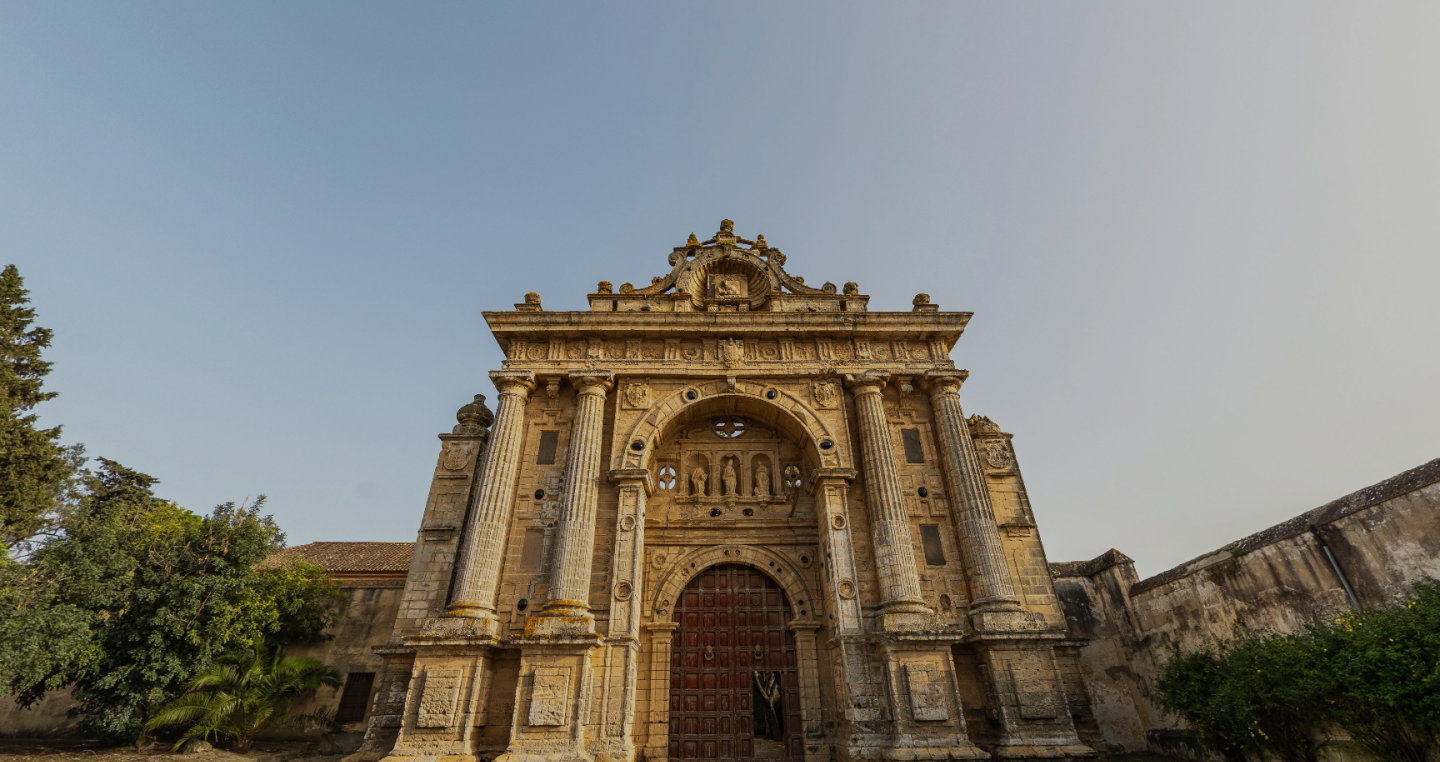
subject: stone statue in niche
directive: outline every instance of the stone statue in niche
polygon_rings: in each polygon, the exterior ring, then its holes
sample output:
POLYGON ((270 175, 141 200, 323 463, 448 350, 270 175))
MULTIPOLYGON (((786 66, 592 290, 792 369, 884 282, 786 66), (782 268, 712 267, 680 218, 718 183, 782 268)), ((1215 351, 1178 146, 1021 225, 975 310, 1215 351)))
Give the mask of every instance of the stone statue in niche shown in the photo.
POLYGON ((704 468, 698 466, 691 472, 691 490, 693 495, 698 496, 706 496, 706 488, 707 476, 704 468))
POLYGON ((733 458, 726 458, 725 465, 722 473, 723 491, 724 496, 732 496, 736 495, 736 481, 737 477, 733 458))
POLYGON ((754 491, 754 496, 763 499, 771 497, 770 482, 770 472, 768 467, 762 463, 757 466, 755 474, 754 491))

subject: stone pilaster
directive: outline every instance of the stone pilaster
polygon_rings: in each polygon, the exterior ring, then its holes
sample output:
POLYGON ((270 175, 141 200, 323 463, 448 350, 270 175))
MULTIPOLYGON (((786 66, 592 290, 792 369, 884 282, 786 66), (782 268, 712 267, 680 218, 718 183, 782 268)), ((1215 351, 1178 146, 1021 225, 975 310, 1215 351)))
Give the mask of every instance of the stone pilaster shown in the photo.
POLYGON ((969 429, 966 424, 958 393, 968 371, 930 371, 927 378, 946 477, 949 483, 961 546, 969 572, 972 592, 971 612, 978 629, 984 629, 984 615, 989 612, 1016 611, 1020 609, 987 485, 969 429))
POLYGON ((525 406, 534 387, 534 373, 530 371, 493 371, 490 376, 499 393, 489 453, 485 460, 478 480, 477 491, 458 561, 452 602, 446 612, 446 617, 459 617, 479 620, 478 632, 493 635, 498 627, 495 612, 495 600, 503 556, 503 548, 512 513, 525 420, 525 406))
POLYGON ((885 629, 902 629, 925 624, 934 615, 923 602, 908 516, 905 508, 894 448, 881 397, 888 375, 869 372, 862 375, 847 377, 847 383, 854 395, 861 446, 861 455, 866 491, 866 500, 881 596, 885 629))
POLYGON ((654 490, 654 481, 648 468, 610 470, 609 478, 619 491, 614 546, 612 583, 610 591, 610 617, 605 641, 605 677, 598 696, 600 729, 589 750, 597 756, 604 754, 616 762, 634 760, 636 751, 634 739, 636 722, 637 686, 639 681, 641 604, 643 600, 645 503, 654 490))
POLYGON ((609 371, 582 370, 570 372, 570 380, 577 393, 577 409, 566 454, 565 475, 566 486, 559 503, 555 546, 551 560, 549 597, 534 627, 526 627, 530 634, 546 634, 594 632, 594 622, 588 606, 593 555, 604 416, 605 395, 612 386, 613 373, 609 371))

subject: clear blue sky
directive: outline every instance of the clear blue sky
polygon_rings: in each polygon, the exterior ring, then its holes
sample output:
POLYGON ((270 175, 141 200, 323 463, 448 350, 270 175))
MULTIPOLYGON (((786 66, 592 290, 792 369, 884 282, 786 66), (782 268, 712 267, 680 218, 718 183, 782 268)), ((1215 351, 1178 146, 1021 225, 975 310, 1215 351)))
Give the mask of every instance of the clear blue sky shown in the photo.
POLYGON ((414 539, 441 433, 501 358, 479 315, 538 290, 549 309, 579 309, 598 280, 647 282, 691 231, 706 237, 724 216, 787 252, 789 269, 815 283, 857 281, 875 309, 907 309, 915 292, 929 292, 942 309, 976 312, 954 358, 972 373, 964 403, 1012 431, 1051 560, 1087 559, 1116 546, 1152 573, 1440 455, 1440 313, 1440 4, 1305 3, 524 4, 312 2, 0 3, 0 259, 20 265, 44 324, 57 330, 45 422, 64 424, 65 439, 161 478, 160 493, 196 510, 263 492, 292 541, 414 539))

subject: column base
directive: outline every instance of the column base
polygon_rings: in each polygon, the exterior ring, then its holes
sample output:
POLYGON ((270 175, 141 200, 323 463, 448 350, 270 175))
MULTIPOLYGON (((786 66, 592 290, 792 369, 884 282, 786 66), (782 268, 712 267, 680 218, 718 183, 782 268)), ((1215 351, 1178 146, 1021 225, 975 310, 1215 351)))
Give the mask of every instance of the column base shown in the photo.
POLYGON ((879 619, 882 630, 888 632, 907 631, 935 628, 936 619, 933 611, 921 601, 907 600, 884 602, 879 619))
POLYGON ((568 601, 551 601, 537 614, 526 619, 524 638, 537 638, 587 636, 595 634, 594 617, 586 604, 568 601))
POLYGON ((426 638, 497 638, 500 631, 500 622, 493 611, 478 607, 458 605, 450 608, 441 616, 426 620, 421 629, 422 636, 426 638))

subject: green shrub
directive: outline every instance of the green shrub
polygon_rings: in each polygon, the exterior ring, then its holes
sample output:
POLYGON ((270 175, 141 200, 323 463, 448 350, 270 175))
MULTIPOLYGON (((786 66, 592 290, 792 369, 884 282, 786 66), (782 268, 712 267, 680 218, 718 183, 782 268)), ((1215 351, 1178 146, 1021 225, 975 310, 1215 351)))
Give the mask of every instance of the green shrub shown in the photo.
POLYGON ((1342 727, 1356 742, 1386 762, 1428 762, 1436 750, 1440 721, 1440 582, 1429 580, 1415 585, 1415 599, 1396 606, 1340 616, 1332 621, 1311 623, 1300 632, 1286 635, 1247 633, 1196 651, 1176 652, 1162 669, 1157 685, 1160 707, 1185 719, 1206 747, 1230 760, 1274 758, 1288 762, 1307 762, 1317 757, 1313 739, 1330 725, 1342 727))

